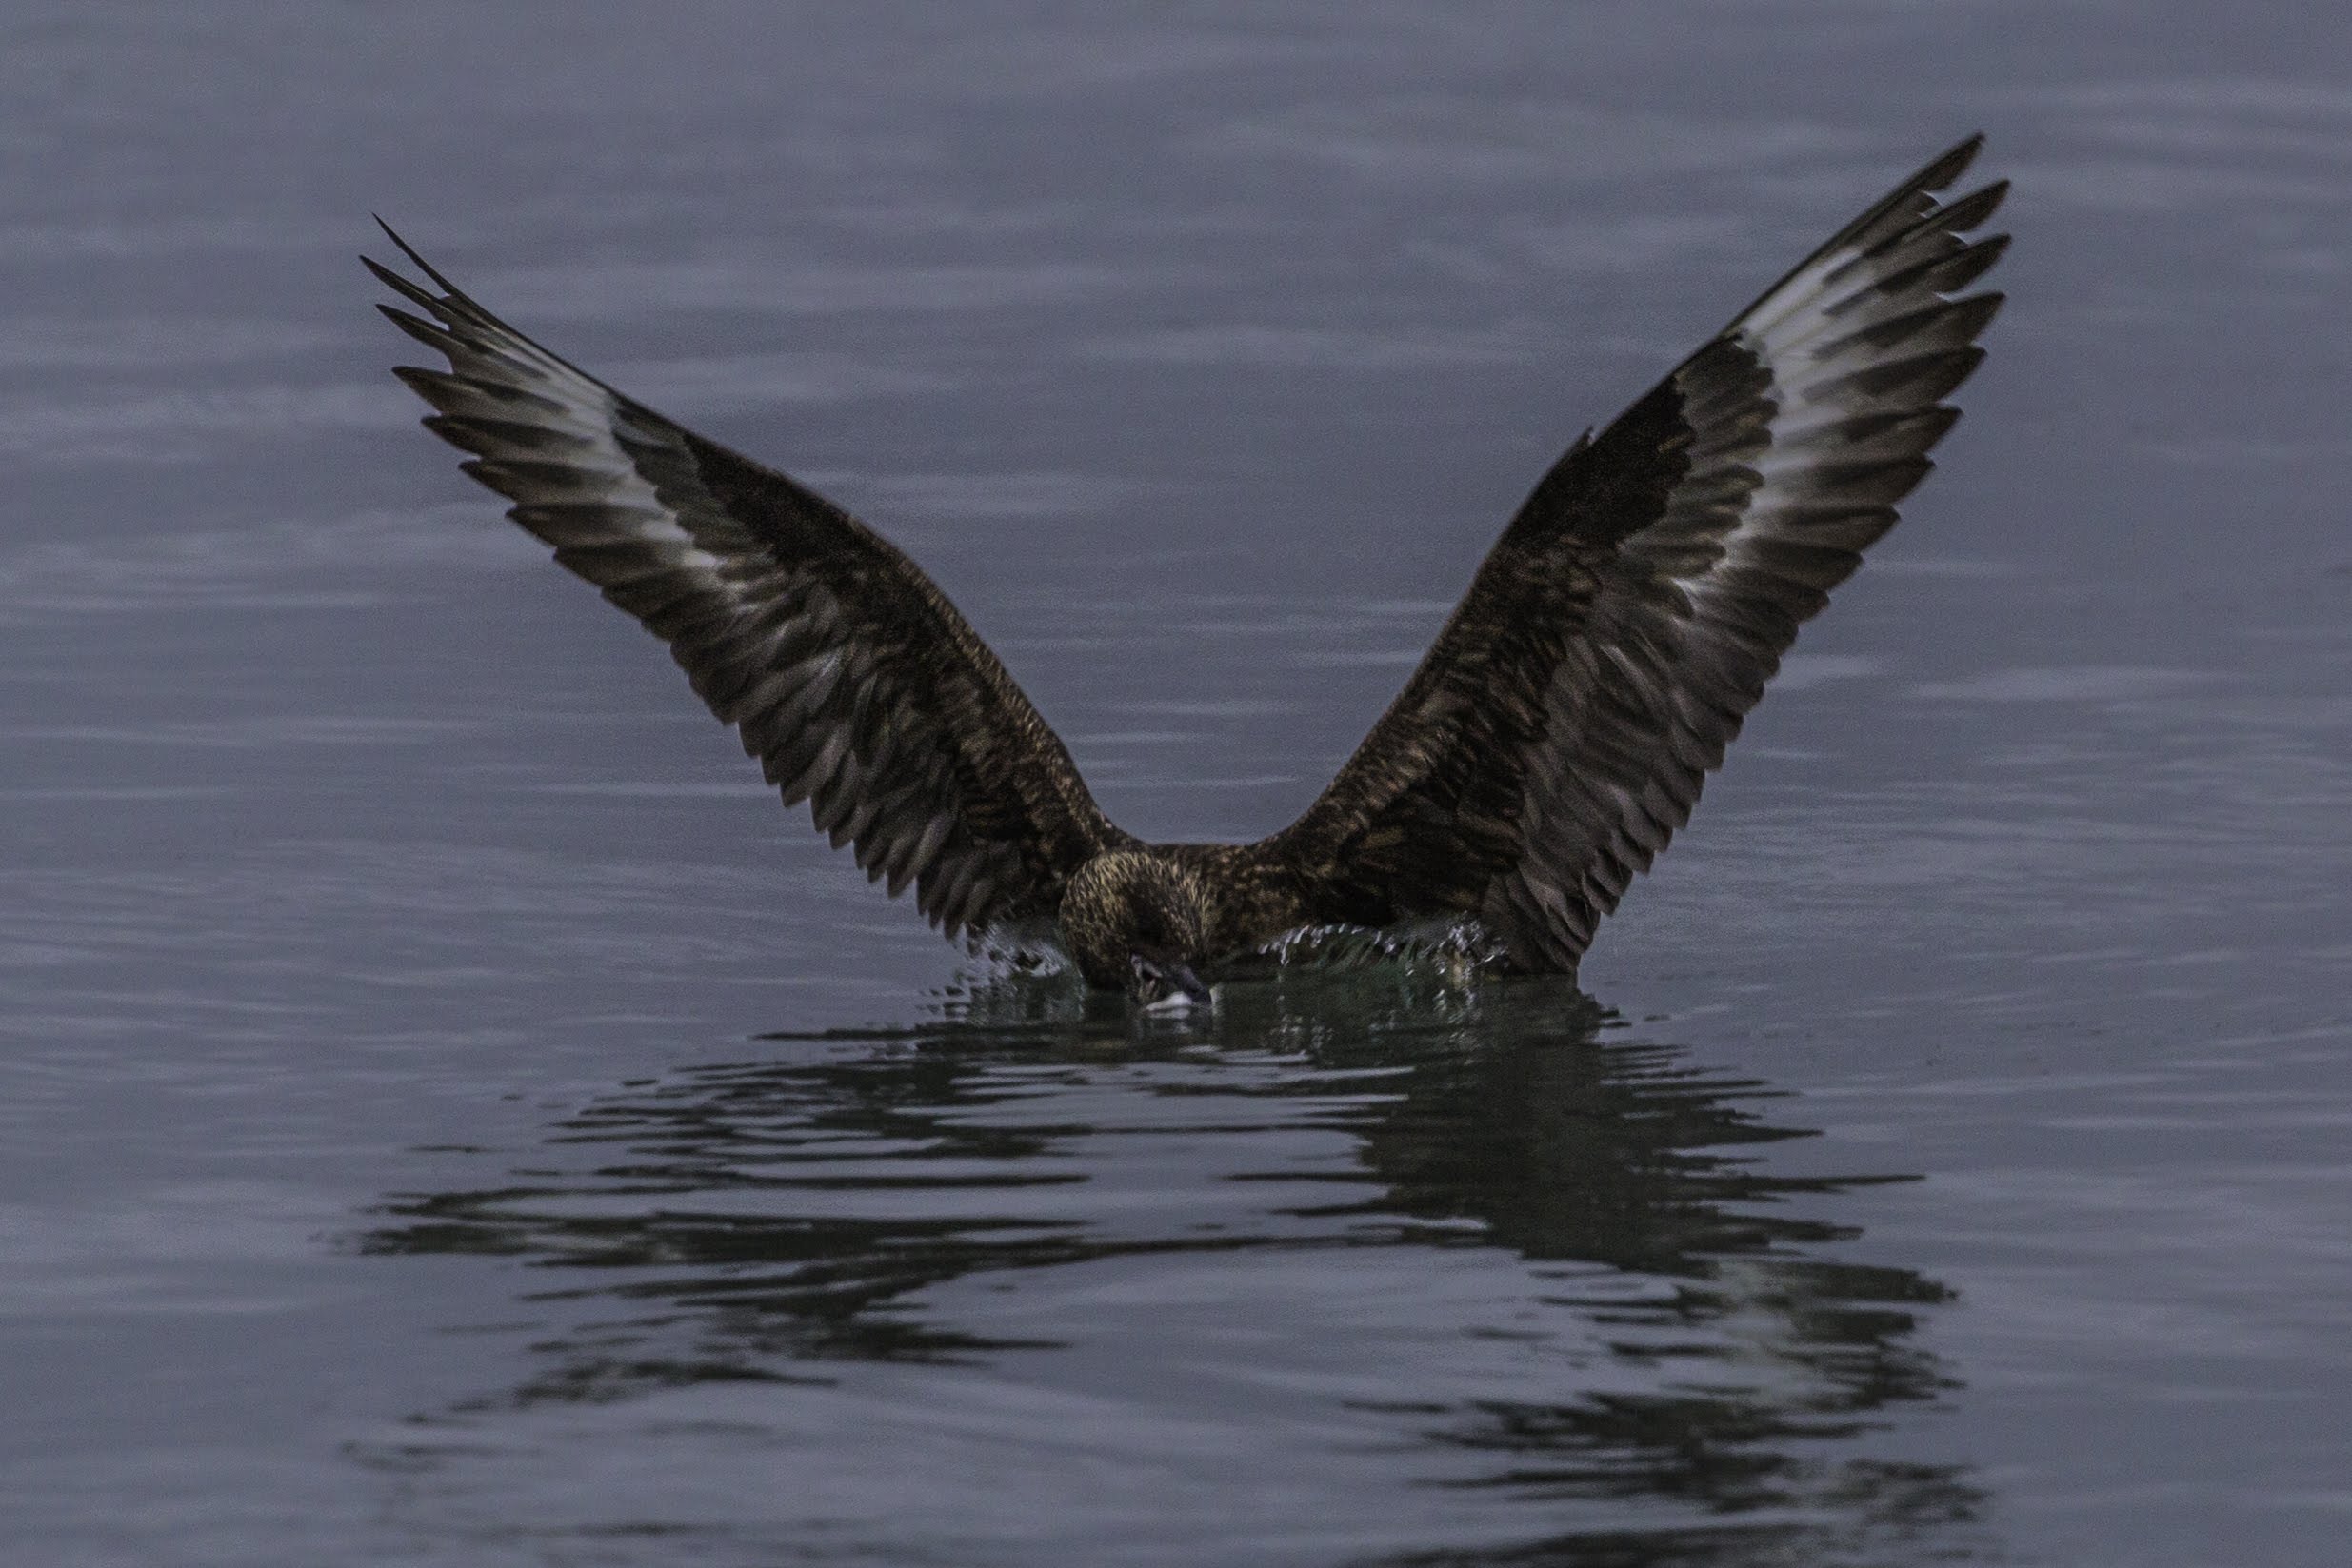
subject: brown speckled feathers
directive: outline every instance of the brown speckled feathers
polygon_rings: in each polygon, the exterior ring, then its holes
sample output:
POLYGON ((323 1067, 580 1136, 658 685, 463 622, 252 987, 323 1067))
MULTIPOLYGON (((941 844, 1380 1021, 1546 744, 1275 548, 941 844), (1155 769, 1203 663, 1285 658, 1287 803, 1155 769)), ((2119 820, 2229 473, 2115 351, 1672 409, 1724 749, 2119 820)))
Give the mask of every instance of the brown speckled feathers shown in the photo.
POLYGON ((1796 634, 1887 528, 1958 413, 1942 402, 1974 367, 2000 295, 1962 293, 1999 258, 2006 238, 1964 239, 2001 202, 2001 183, 1940 204, 1979 149, 1973 137, 1928 166, 1824 246, 1597 436, 1579 440, 1534 488, 1407 685, 1320 799, 1285 831, 1248 846, 1143 846, 1103 818, 1059 740, 947 599, 905 555, 822 496, 648 409, 508 328, 392 237, 441 293, 368 265, 425 316, 381 308, 451 367, 396 372, 436 410, 426 425, 471 455, 465 470, 515 504, 508 515, 667 643, 701 695, 784 792, 894 894, 911 882, 924 913, 952 937, 1057 914, 1072 876, 1107 850, 1173 854, 1194 869, 1222 945, 1254 946, 1294 924, 1475 915, 1522 968, 1573 972, 1601 920, 1684 823, 1796 634))
POLYGON ((465 471, 516 504, 508 515, 555 549, 556 559, 664 640, 713 713, 733 726, 788 804, 807 800, 816 825, 895 895, 911 882, 924 913, 951 937, 1056 913, 1066 877, 1099 849, 1130 843, 1097 809, 1062 744, 959 613, 907 558, 846 512, 791 479, 691 432, 588 376, 492 316, 390 235, 443 291, 438 297, 369 261, 374 274, 433 318, 379 307, 409 335, 448 357, 449 372, 403 367, 396 374, 437 410, 425 424, 473 457, 465 471))
POLYGON ((1962 241, 2000 205, 2005 182, 1944 205, 1933 198, 1972 162, 1982 139, 1973 137, 1936 160, 1825 244, 1595 438, 1579 440, 1537 486, 1479 570, 1466 596, 1404 690, 1320 800, 1269 845, 1318 895, 1308 918, 1375 923, 1446 912, 1474 912, 1523 968, 1573 972, 1600 920, 1683 824, 1797 632, 1896 520, 1895 505, 1930 470, 1926 453, 1958 418, 1942 401, 1982 359, 1974 341, 2001 303, 1997 293, 1954 298, 2001 256, 2006 237, 1962 241))

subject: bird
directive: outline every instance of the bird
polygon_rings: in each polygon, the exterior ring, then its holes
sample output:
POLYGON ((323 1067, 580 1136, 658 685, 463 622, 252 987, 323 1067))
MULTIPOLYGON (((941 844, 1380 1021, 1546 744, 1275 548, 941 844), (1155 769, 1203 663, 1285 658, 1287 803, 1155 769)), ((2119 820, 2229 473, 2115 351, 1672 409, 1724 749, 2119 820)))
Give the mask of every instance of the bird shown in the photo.
POLYGON ((1959 411, 1944 400, 1977 368, 2002 293, 1967 290, 2003 256, 2009 236, 1977 233, 2004 199, 2006 180, 1946 198, 1982 149, 1981 132, 1939 155, 1839 230, 1605 427, 1581 434, 1533 486, 1405 686, 1320 796, 1289 825, 1251 844, 1146 844, 1112 824, 1093 800, 1064 743, 933 581, 879 533, 812 488, 657 412, 548 350, 472 300, 378 219, 429 286, 361 258, 402 303, 377 308, 448 366, 393 370, 431 408, 423 425, 468 456, 462 470, 512 503, 508 516, 666 645, 701 699, 739 738, 788 808, 806 802, 815 827, 949 939, 975 945, 997 931, 1044 930, 1092 987, 1152 1012, 1209 1004, 1204 974, 1308 927, 1389 928, 1438 920, 1474 923, 1507 970, 1575 976, 1599 924, 1681 827, 1804 624, 1891 526, 1959 411))

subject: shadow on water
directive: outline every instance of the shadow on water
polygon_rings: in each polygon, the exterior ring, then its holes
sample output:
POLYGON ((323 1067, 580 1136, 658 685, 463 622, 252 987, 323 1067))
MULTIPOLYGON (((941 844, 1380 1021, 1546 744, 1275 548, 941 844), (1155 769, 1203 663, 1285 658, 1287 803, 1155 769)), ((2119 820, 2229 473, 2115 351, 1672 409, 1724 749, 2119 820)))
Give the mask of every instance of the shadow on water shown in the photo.
MULTIPOLYGON (((1139 1030, 1042 982, 1005 983, 950 1002, 938 1022, 901 1033, 767 1038, 754 1057, 624 1084, 552 1123, 528 1165, 483 1188, 396 1197, 359 1243, 375 1255, 505 1255, 532 1271, 525 1300, 543 1318, 521 1382, 449 1413, 457 1419, 710 1383, 837 1384, 855 1363, 972 1364, 1066 1350, 1068 1339, 941 1287, 1173 1255, 1281 1253, 1303 1268, 1365 1248, 1426 1250, 1433 1277, 1446 1256, 1497 1258, 1515 1270, 1510 1327, 1436 1297, 1412 1332, 1506 1373, 1464 1384, 1388 1365, 1366 1380, 1388 1393, 1344 1402, 1388 1424, 1392 1447, 1427 1460, 1410 1479, 1563 1524, 1611 1522, 1511 1547, 1395 1556, 1398 1564, 1545 1561, 1646 1564, 1969 1557, 1985 1499, 1961 1469, 1874 1460, 1866 1439, 1901 1408, 1928 1405, 1958 1385, 1914 1333, 1947 1291, 1913 1271, 1849 1260, 1858 1230, 1828 1218, 1840 1194, 1907 1175, 1790 1176, 1765 1149, 1811 1134, 1773 1119, 1786 1097, 1763 1083, 1696 1065, 1680 1046, 1642 1041, 1574 992, 1529 982, 1436 994, 1410 982, 1288 975, 1227 988, 1212 1022, 1139 1030), (1541 1377, 1509 1377, 1514 1342, 1582 1344, 1541 1377)), ((1119 1332, 1152 1335, 1147 1309, 1119 1332)))

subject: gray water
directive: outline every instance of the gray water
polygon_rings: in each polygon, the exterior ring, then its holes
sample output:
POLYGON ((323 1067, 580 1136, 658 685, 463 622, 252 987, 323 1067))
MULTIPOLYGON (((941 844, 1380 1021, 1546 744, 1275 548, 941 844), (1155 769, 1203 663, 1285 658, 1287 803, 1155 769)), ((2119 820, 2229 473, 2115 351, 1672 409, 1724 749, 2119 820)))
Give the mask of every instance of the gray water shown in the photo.
POLYGON ((1672 7, 711 8, 12 7, 0 26, 0 1558, 11 1564, 1785 1564, 2339 1565, 2352 1522, 2352 910, 2351 22, 2278 7, 1817 3, 1672 7), (1041 987, 988 982, 783 812, 652 644, 496 517, 385 369, 409 358, 354 260, 379 210, 488 303, 635 393, 825 487, 909 547, 1004 655, 1123 824, 1150 838, 1257 836, 1301 809, 1387 700, 1532 479, 1855 208, 1976 127, 2018 189, 1992 353, 1907 520, 1806 638, 1684 837, 1606 927, 1575 990, 1306 974, 1233 989, 1213 1023, 1135 1032, 1041 987))

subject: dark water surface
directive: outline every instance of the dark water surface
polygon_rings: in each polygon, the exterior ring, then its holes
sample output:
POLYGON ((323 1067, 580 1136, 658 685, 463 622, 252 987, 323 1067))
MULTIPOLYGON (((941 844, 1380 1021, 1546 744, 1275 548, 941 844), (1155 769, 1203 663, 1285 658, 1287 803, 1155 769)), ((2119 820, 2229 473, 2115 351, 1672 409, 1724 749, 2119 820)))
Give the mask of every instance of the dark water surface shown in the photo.
POLYGON ((0 1560, 31 1564, 1347 1563, 2340 1565, 2352 1521, 2352 23, 2322 9, 1823 3, 1675 7, 708 8, 12 7, 0 30, 11 155, 0 167, 0 1560), (646 637, 548 565, 420 431, 354 253, 379 209, 488 303, 635 392, 825 486, 910 547, 1004 654, 1124 824, 1150 838, 1255 836, 1299 810, 1388 698, 1533 477, 1856 207, 1977 126, 2017 185, 2005 313, 1937 477, 1794 659, 1684 837, 1606 929, 1576 991, 1306 974, 1234 988, 1213 1023, 1136 1033, 1048 988, 987 983, 787 817, 646 637))

